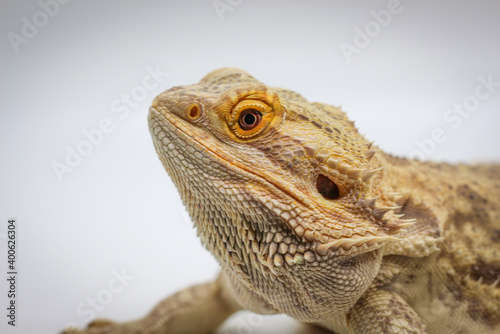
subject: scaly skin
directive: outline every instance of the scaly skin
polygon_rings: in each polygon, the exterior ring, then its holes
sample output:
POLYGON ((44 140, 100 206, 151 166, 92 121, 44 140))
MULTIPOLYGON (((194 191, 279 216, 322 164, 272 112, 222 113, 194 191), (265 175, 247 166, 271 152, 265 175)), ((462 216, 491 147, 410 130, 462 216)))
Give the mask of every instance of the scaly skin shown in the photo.
POLYGON ((500 333, 500 165, 467 166, 419 162, 391 156, 381 151, 362 136, 339 108, 319 103, 311 103, 292 91, 267 87, 245 72, 237 69, 226 68, 211 72, 196 85, 174 87, 159 95, 150 110, 149 123, 156 149, 165 168, 177 187, 206 248, 214 254, 222 269, 216 281, 184 290, 160 303, 147 318, 131 323, 117 324, 97 320, 85 331, 70 330, 66 333, 209 333, 234 312, 244 308, 262 314, 285 313, 299 321, 317 324, 338 333, 500 333))

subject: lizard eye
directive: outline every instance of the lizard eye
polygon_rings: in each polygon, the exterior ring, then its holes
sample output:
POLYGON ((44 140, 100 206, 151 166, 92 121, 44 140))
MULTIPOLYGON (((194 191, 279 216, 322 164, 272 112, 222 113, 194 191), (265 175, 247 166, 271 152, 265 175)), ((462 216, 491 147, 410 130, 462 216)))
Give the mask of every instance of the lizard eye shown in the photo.
POLYGON ((239 138, 244 139, 248 139, 253 138, 262 133, 272 121, 275 115, 272 107, 260 100, 243 100, 233 107, 229 122, 229 126, 234 134, 239 138))
POLYGON ((240 127, 244 130, 250 130, 258 126, 262 119, 262 115, 258 110, 254 109, 246 109, 241 112, 238 122, 240 127))

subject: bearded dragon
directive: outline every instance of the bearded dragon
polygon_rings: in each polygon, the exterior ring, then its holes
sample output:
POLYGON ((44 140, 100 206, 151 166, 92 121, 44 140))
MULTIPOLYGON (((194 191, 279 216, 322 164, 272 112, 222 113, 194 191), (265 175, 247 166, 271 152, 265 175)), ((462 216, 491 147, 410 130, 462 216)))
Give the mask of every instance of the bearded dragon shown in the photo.
POLYGON ((187 288, 164 300, 144 319, 122 324, 104 320, 95 321, 85 330, 69 330, 65 333, 209 333, 233 313, 243 309, 262 314, 286 314, 300 322, 313 323, 337 333, 500 333, 500 165, 457 165, 410 160, 387 154, 363 137, 341 109, 321 103, 312 103, 293 91, 266 86, 244 71, 232 68, 222 68, 209 73, 198 84, 173 87, 155 98, 149 113, 149 125, 155 147, 163 165, 175 184, 204 245, 220 263, 221 272, 215 281, 187 288))

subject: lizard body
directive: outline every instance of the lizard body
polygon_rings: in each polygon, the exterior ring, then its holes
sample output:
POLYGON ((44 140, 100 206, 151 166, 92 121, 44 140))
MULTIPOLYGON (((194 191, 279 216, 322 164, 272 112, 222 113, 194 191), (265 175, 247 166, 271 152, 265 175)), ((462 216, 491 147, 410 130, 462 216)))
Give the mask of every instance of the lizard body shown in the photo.
POLYGON ((165 168, 175 184, 205 246, 221 264, 221 272, 216 281, 186 289, 164 300, 145 319, 123 324, 97 320, 84 331, 68 330, 69 333, 209 333, 235 311, 244 309, 263 314, 284 313, 302 322, 314 323, 337 333, 500 333, 500 165, 456 165, 408 160, 386 154, 358 133, 354 125, 340 109, 322 103, 311 103, 296 93, 285 89, 267 87, 245 72, 237 69, 227 68, 211 72, 195 85, 174 87, 157 96, 150 110, 149 124, 156 149, 165 168))

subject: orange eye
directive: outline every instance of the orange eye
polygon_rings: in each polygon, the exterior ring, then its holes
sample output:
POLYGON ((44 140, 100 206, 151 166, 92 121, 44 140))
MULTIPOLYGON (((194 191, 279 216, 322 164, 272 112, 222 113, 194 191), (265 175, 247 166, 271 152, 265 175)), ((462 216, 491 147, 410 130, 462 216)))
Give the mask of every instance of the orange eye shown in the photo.
POLYGON ((262 119, 262 113, 255 109, 247 109, 242 111, 239 117, 238 123, 242 130, 251 130, 258 126, 260 123, 262 119))
POLYGON ((231 114, 233 118, 229 121, 229 125, 232 131, 238 138, 245 139, 255 138, 266 129, 274 118, 274 112, 271 106, 264 102, 259 100, 243 100, 233 107, 231 114))
POLYGON ((251 94, 247 94, 244 98, 237 96, 241 99, 233 105, 235 97, 233 93, 228 100, 227 111, 224 115, 228 129, 235 140, 253 141, 259 138, 275 126, 282 120, 284 109, 279 100, 277 94, 258 93, 250 90, 251 94))

